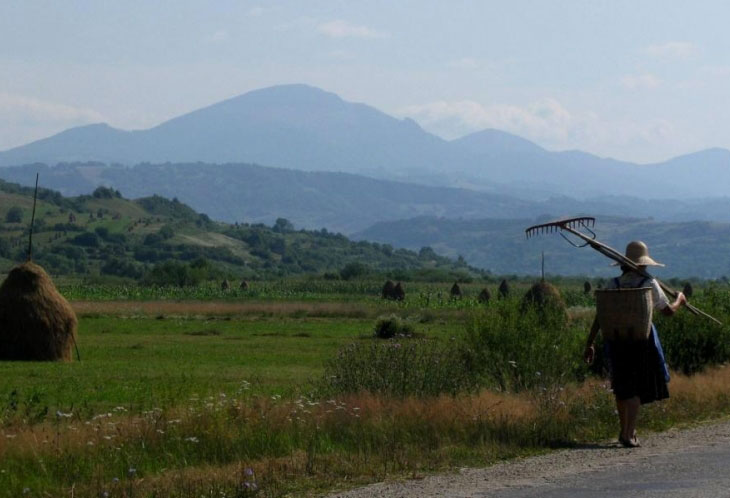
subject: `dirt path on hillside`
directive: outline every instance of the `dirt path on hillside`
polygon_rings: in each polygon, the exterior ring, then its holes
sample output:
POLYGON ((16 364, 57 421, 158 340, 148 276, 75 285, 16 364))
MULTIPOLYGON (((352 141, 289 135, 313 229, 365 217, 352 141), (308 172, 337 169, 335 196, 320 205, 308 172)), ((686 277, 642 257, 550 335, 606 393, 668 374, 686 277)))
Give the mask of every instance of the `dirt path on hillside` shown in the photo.
POLYGON ((555 452, 545 455, 516 460, 481 469, 465 468, 453 473, 431 476, 423 479, 381 483, 345 492, 331 494, 330 498, 359 498, 502 497, 507 498, 549 496, 597 497, 622 495, 627 496, 686 496, 701 497, 730 496, 730 474, 726 470, 730 464, 730 421, 709 423, 693 429, 673 430, 641 437, 642 448, 626 449, 613 442, 608 442, 555 452))

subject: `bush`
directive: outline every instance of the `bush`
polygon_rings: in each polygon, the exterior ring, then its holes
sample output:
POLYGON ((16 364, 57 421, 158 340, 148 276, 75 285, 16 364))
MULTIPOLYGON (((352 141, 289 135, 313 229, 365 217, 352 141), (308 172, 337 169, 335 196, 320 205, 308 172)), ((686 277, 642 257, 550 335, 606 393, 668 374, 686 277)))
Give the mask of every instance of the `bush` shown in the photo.
POLYGON ((382 339, 388 339, 397 336, 412 336, 414 332, 413 326, 403 319, 395 315, 379 317, 375 325, 375 336, 382 339))
POLYGON ((12 206, 7 212, 5 217, 5 221, 9 223, 18 223, 22 222, 23 216, 23 211, 20 207, 16 206, 12 206))
POLYGON ((446 342, 418 339, 403 341, 371 342, 353 343, 341 349, 335 358, 326 363, 324 376, 320 385, 322 394, 327 396, 341 394, 367 392, 403 397, 412 396, 435 396, 446 393, 455 395, 461 392, 473 390, 476 386, 476 378, 474 374, 472 356, 468 350, 463 347, 463 343, 453 340, 446 342))
POLYGON ((344 280, 348 280, 359 277, 363 276, 370 272, 370 268, 366 265, 362 263, 358 262, 353 262, 347 264, 340 272, 341 278, 344 280))
POLYGON ((719 326, 704 317, 691 315, 688 311, 683 309, 671 317, 666 317, 656 312, 654 320, 656 325, 668 365, 673 369, 689 374, 701 371, 707 366, 720 364, 730 361, 730 325, 728 321, 728 306, 730 306, 730 295, 729 291, 710 288, 702 295, 692 301, 699 308, 724 322, 724 326, 719 326))
POLYGON ((478 314, 468 329, 465 340, 469 349, 474 351, 477 364, 484 383, 503 391, 518 391, 539 387, 549 387, 584 378, 588 371, 581 358, 587 332, 585 324, 575 325, 565 321, 565 315, 558 310, 547 308, 541 311, 533 306, 523 309, 517 299, 503 299, 478 314))

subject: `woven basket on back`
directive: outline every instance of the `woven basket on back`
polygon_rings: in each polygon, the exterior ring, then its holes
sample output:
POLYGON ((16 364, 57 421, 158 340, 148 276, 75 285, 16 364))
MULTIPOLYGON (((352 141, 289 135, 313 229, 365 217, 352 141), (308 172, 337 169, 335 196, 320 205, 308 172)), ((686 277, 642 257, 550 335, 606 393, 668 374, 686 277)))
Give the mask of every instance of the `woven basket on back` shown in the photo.
POLYGON ((596 298, 597 316, 601 331, 605 338, 609 340, 644 340, 648 338, 651 331, 651 327, 653 307, 651 287, 642 288, 614 289, 596 290, 596 298))

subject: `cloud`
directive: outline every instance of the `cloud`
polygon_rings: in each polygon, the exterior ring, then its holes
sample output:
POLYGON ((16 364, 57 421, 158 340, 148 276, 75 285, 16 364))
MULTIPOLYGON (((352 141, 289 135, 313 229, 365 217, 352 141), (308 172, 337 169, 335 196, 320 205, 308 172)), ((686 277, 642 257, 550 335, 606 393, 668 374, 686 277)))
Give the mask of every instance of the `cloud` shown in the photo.
POLYGON ((695 54, 698 49, 696 45, 690 42, 684 41, 672 41, 661 44, 651 45, 645 48, 644 52, 650 56, 664 58, 675 58, 682 59, 687 58, 695 54))
POLYGON ((81 108, 59 103, 51 102, 25 96, 0 92, 0 129, 5 130, 0 139, 0 150, 19 145, 38 139, 74 126, 107 121, 102 114, 91 109, 81 108))
POLYGON ((389 36, 385 33, 362 25, 354 25, 343 20, 336 20, 320 24, 316 27, 318 32, 332 38, 385 38, 389 36))
POLYGON ((505 104, 485 105, 471 100, 441 101, 401 108, 398 114, 413 118, 427 130, 447 139, 451 139, 485 129, 492 128, 512 133, 534 141, 552 150, 580 149, 610 156, 619 150, 626 154, 638 151, 632 158, 640 160, 646 158, 640 154, 652 145, 663 144, 677 138, 679 133, 671 123, 665 120, 651 119, 641 122, 607 119, 592 111, 571 111, 555 98, 544 98, 523 106, 505 104))
POLYGON ((626 75, 621 78, 619 84, 625 88, 633 90, 642 89, 652 89, 656 88, 661 84, 661 80, 649 73, 643 73, 645 74, 633 75, 626 75))

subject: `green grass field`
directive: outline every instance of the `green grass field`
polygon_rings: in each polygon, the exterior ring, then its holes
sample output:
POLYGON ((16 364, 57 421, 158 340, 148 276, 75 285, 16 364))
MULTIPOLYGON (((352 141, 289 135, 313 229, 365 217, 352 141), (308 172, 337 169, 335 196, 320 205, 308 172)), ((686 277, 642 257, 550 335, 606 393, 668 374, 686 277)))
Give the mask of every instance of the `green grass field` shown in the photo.
MULTIPOLYGON (((320 283, 308 290, 303 282, 269 283, 250 293, 224 293, 211 287, 181 291, 156 289, 143 300, 129 299, 122 287, 65 286, 79 317, 78 346, 82 360, 65 363, 0 362, 0 497, 35 496, 181 497, 314 496, 336 488, 397 476, 412 476, 465 465, 485 465, 498 460, 613 435, 615 422, 611 396, 603 380, 567 381, 510 394, 484 389, 455 396, 403 397, 358 393, 322 398, 312 393, 328 362, 347 344, 407 346, 409 338, 388 342, 372 337, 377 317, 393 313, 405 319, 425 341, 447 344, 490 317, 475 298, 482 284, 467 284, 465 299, 451 301, 445 284, 412 284, 405 303, 386 302, 372 296, 373 283, 320 283)), ((721 368, 691 377, 675 377, 672 400, 644 411, 642 427, 662 428, 722 414, 730 407, 729 370, 721 368)), ((572 305, 570 333, 583 334, 592 315, 578 286, 563 292, 572 305)), ((493 311, 516 309, 517 298, 489 305, 493 311)), ((729 308, 725 294, 716 294, 717 306, 729 308)), ((521 334, 503 339, 520 345, 521 334)), ((521 295, 526 285, 520 284, 514 294, 521 295)))

